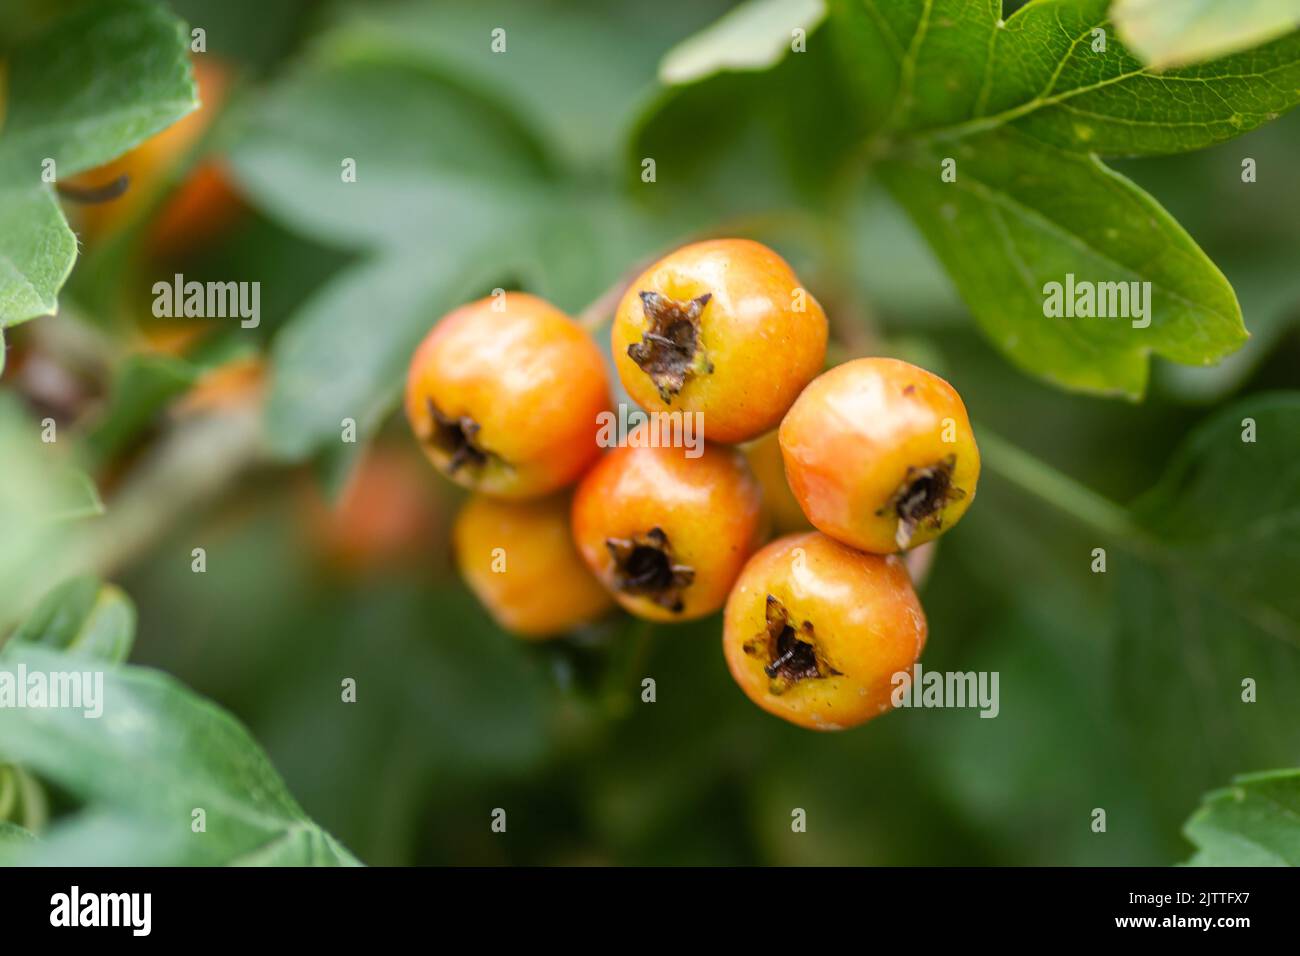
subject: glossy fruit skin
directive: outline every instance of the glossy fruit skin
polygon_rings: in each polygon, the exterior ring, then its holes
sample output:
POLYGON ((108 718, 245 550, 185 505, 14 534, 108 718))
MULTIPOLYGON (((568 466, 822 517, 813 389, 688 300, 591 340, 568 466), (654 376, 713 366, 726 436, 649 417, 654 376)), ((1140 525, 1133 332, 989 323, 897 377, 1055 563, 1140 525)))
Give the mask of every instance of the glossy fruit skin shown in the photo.
POLYGON ((517 499, 545 495, 575 481, 599 456, 597 416, 610 407, 607 372, 599 348, 578 324, 545 301, 525 293, 505 293, 503 310, 493 296, 461 307, 444 317, 414 352, 408 375, 405 399, 406 414, 431 463, 443 474, 467 488, 500 497, 517 499), (452 450, 468 428, 474 445, 486 455, 457 460, 452 450), (445 420, 469 425, 439 426, 434 410, 445 420))
POLYGON ((632 447, 639 432, 633 432, 628 445, 611 451, 584 477, 575 494, 572 518, 573 537, 587 565, 628 612, 653 621, 683 621, 702 617, 721 608, 741 567, 760 542, 762 531, 761 489, 738 451, 706 443, 699 458, 688 458, 681 448, 632 447), (626 543, 652 545, 655 528, 662 532, 673 567, 686 570, 654 593, 635 593, 625 580, 632 571, 619 557, 629 557, 626 543))
POLYGON ((773 430, 740 448, 762 488, 764 508, 771 531, 777 535, 813 530, 811 525, 789 487, 786 477, 777 431, 773 430))
POLYGON ((759 551, 745 566, 725 607, 723 649, 732 677, 750 699, 765 710, 798 726, 818 730, 840 730, 859 725, 891 709, 894 674, 910 670, 924 648, 928 630, 925 617, 900 556, 861 553, 815 531, 778 539, 759 551), (769 625, 771 598, 783 617, 810 637, 816 654, 818 672, 790 681, 779 672, 773 677, 766 670, 776 659, 769 625))
POLYGON ((734 443, 750 440, 775 427, 803 387, 823 368, 828 331, 826 317, 820 305, 802 287, 787 263, 771 249, 747 239, 719 239, 684 246, 653 265, 629 286, 617 310, 611 333, 612 354, 618 375, 632 399, 649 411, 703 412, 704 435, 713 442, 734 443), (698 352, 694 367, 677 392, 666 397, 654 380, 628 352, 644 345, 643 336, 652 327, 651 308, 642 296, 648 292, 678 303, 690 303, 708 295, 698 315, 698 352))
POLYGON ((981 460, 964 404, 955 390, 943 379, 906 362, 887 358, 864 358, 847 362, 821 375, 804 390, 780 426, 779 437, 789 486, 815 528, 855 548, 878 554, 891 553, 931 541, 958 522, 975 497, 981 460), (898 512, 908 498, 906 489, 922 488, 925 470, 942 473, 942 485, 931 482, 936 493, 927 496, 935 509, 917 521, 909 537, 898 512))
POLYGON ((459 511, 453 530, 453 547, 456 564, 467 585, 502 628, 528 640, 558 636, 595 620, 615 605, 593 576, 579 557, 569 533, 570 496, 562 494, 528 501, 506 501, 474 494, 459 511))

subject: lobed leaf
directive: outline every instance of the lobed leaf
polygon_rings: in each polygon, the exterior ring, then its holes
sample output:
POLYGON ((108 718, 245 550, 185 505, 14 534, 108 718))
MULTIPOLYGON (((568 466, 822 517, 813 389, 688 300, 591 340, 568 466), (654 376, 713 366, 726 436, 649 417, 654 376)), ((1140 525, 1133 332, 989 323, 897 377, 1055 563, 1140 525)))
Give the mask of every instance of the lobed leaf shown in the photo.
POLYGON ((999 2, 833 0, 831 29, 864 125, 875 135, 881 176, 924 233, 985 333, 1016 365, 1066 388, 1139 398, 1145 390, 1150 353, 1192 366, 1215 363, 1247 339, 1239 305, 1222 274, 1156 201, 1102 165, 1095 157, 1172 153, 1206 147, 1268 122, 1300 101, 1300 32, 1211 62, 1159 73, 1140 62, 1118 41, 1108 18, 1109 0, 1034 0, 1003 21, 999 2), (1151 326, 1137 330, 1122 320, 1063 320, 1044 317, 1045 283, 1064 283, 1070 273, 1078 280, 1100 283, 1152 282, 1151 326))

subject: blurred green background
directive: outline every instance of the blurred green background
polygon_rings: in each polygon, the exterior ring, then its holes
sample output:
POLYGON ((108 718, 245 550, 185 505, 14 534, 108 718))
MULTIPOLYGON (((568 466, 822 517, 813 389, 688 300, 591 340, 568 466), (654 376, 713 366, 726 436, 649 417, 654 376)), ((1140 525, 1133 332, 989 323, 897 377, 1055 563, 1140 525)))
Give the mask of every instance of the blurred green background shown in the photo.
MULTIPOLYGON (((1191 853, 1179 830, 1203 794, 1237 773, 1300 764, 1300 653, 1224 603, 1180 621, 1199 591, 1195 578, 1152 566, 988 467, 969 517, 942 541, 922 597, 931 623, 925 668, 1001 672, 1001 715, 982 721, 975 710, 901 711, 852 732, 820 736, 785 725, 752 706, 729 679, 720 649, 720 619, 654 629, 618 618, 550 645, 526 645, 497 630, 450 569, 447 534, 459 497, 421 462, 401 416, 389 415, 411 347, 445 309, 500 285, 530 289, 576 314, 646 257, 699 234, 740 233, 777 247, 829 310, 840 356, 872 351, 908 357, 954 382, 976 422, 1092 490, 1126 506, 1154 487, 1193 428, 1243 397, 1300 384, 1300 117, 1293 115, 1203 153, 1114 164, 1160 199, 1233 282, 1253 338, 1241 352, 1212 369, 1156 365, 1143 403, 1069 395, 1021 374, 985 342, 911 224, 870 178, 832 176, 825 160, 852 133, 824 56, 791 57, 762 72, 724 73, 670 89, 656 79, 664 54, 728 10, 728 3, 346 3, 174 0, 176 13, 207 31, 208 55, 230 69, 229 95, 182 167, 218 160, 234 191, 237 216, 196 249, 147 249, 152 210, 84 250, 59 316, 11 331, 13 357, 0 385, 37 410, 61 401, 96 448, 102 486, 127 488, 151 449, 193 424, 185 403, 197 371, 266 356, 267 391, 236 376, 209 393, 203 420, 258 412, 269 455, 235 428, 230 474, 199 490, 159 485, 158 521, 102 569, 134 599, 140 618, 133 663, 161 668, 244 720, 309 815, 369 864, 1171 864, 1191 853), (179 350, 140 349, 152 281, 172 274, 262 282, 263 322, 255 333, 205 330, 179 350), (357 159, 355 207, 324 198, 344 156, 357 159), (129 415, 111 398, 131 368, 150 394, 129 415), (142 354, 181 362, 174 387, 137 370, 142 354), (339 452, 338 421, 356 416, 365 441, 339 452), (1243 674, 1268 687, 1252 711, 1238 701, 1243 674), (1257 158, 1260 181, 1242 189, 1241 157, 1257 158), (358 680, 358 703, 338 704, 341 678, 358 680), (190 572, 191 548, 207 548, 207 574, 190 572), (1091 550, 1109 549, 1108 573, 1091 573, 1091 550), (488 829, 495 807, 509 812, 507 836, 488 829), (494 57, 488 38, 504 25, 509 52, 494 57), (657 158, 657 182, 640 181, 642 157, 657 158), (657 680, 657 702, 640 703, 640 680, 657 680), (792 809, 807 810, 807 833, 791 833, 792 809), (1107 833, 1089 829, 1095 807, 1107 809, 1107 833)), ((0 25, 12 41, 76 3, 10 3, 0 25)))

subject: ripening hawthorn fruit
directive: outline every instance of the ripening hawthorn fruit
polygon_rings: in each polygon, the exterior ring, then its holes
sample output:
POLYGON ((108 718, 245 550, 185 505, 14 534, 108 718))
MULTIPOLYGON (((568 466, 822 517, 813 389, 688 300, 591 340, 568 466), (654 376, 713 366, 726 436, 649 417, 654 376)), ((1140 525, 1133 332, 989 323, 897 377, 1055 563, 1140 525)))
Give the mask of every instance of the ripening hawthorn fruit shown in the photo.
POLYGON ((370 574, 388 574, 429 559, 429 541, 441 539, 447 523, 438 491, 427 480, 427 470, 413 450, 404 446, 398 449, 375 445, 365 451, 336 501, 328 501, 315 480, 305 476, 296 502, 313 550, 330 570, 350 579, 370 574))
POLYGON ((761 538, 761 490, 741 455, 731 449, 705 443, 700 457, 690 459, 682 448, 638 446, 645 426, 629 435, 628 444, 607 454, 578 484, 571 523, 577 547, 590 568, 627 611, 649 620, 680 621, 702 617, 722 607, 738 572, 761 538))
POLYGON ((705 435, 712 441, 734 443, 751 439, 775 427, 801 390, 822 369, 827 339, 827 321, 821 306, 802 287, 787 263, 769 248, 749 240, 725 239, 689 244, 656 263, 632 283, 618 307, 611 333, 614 363, 628 394, 647 411, 702 412, 705 435))
POLYGON ((453 546, 457 567, 469 587, 501 627, 523 638, 538 639, 560 635, 594 620, 614 606, 612 600, 581 560, 570 537, 570 501, 566 494, 526 501, 506 501, 473 495, 458 514, 453 531, 453 546))
POLYGON ((777 432, 775 430, 743 446, 742 450, 762 489, 764 510, 769 519, 772 534, 779 535, 811 530, 811 525, 789 487, 786 477, 777 432))
POLYGON ((885 358, 864 358, 845 363, 821 375, 806 388, 782 422, 779 438, 790 488, 815 528, 853 547, 880 555, 906 549, 936 538, 959 520, 974 498, 980 467, 979 453, 964 404, 955 390, 945 380, 906 362, 885 358))
POLYGON ((757 553, 742 570, 725 608, 723 649, 731 674, 746 695, 763 709, 801 727, 819 730, 839 730, 859 725, 890 709, 894 674, 909 670, 921 654, 927 635, 926 620, 901 557, 861 553, 815 531, 776 540, 757 553))
POLYGON ((597 457, 598 415, 609 408, 608 380, 600 350, 582 328, 557 309, 533 295, 512 292, 499 299, 490 297, 458 308, 443 318, 416 350, 408 374, 404 406, 415 434, 435 468, 462 486, 499 497, 518 498, 541 496, 575 481, 597 457))

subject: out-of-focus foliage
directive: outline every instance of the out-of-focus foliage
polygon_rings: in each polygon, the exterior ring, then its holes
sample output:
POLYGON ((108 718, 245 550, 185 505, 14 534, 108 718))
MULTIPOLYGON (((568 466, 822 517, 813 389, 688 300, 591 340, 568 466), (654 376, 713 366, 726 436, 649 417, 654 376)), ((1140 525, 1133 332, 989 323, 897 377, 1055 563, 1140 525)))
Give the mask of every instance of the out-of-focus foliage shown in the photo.
POLYGON ((1113 0, 1111 15, 1125 43, 1152 67, 1162 68, 1209 59, 1265 42, 1300 26, 1300 3, 1295 0, 1243 0, 1230 4, 1207 0, 1113 0))
MULTIPOLYGON (((272 844, 298 861, 351 861, 305 814, 367 863, 590 863, 1165 864, 1190 856, 1181 828, 1203 793, 1240 774, 1300 764, 1294 596, 1297 426, 1300 213, 1298 119, 1148 130, 1121 153, 1207 146, 1197 153, 1113 162, 1123 179, 1078 154, 1067 110, 1025 115, 1017 131, 924 146, 933 166, 899 152, 883 186, 867 131, 893 114, 892 100, 871 101, 845 71, 855 50, 846 2, 807 36, 807 52, 736 61, 691 38, 732 7, 728 3, 468 2, 175 2, 172 12, 207 30, 211 52, 243 69, 234 101, 192 159, 221 158, 247 204, 243 221, 208 247, 169 258, 144 253, 139 229, 85 250, 62 300, 64 315, 10 330, 10 359, 0 383, 38 411, 0 404, 0 448, 0 510, 0 612, 29 607, 58 580, 35 559, 44 553, 113 554, 112 578, 139 608, 134 663, 110 679, 149 731, 104 742, 95 729, 6 719, 0 754, 51 786, 52 821, 28 847, 25 826, 0 825, 0 844, 46 860, 78 860, 73 835, 100 860, 224 861, 272 844), (845 735, 809 735, 756 711, 729 681, 716 619, 669 629, 614 618, 559 642, 527 646, 499 631, 449 571, 445 530, 457 498, 425 468, 395 407, 409 350, 447 308, 499 286, 532 290, 577 313, 647 256, 701 234, 745 234, 776 246, 831 314, 837 350, 910 355, 959 387, 977 423, 1027 452, 1041 472, 1115 500, 1133 539, 1037 495, 989 456, 975 508, 941 543, 923 597, 930 623, 926 669, 998 671, 1002 704, 995 720, 971 710, 903 710, 845 735), (1104 232, 1131 222, 1154 250, 1182 250, 1165 286, 1219 317, 1015 350, 1004 335, 1045 323, 1007 283, 1011 249, 1037 250, 1055 268, 1132 249, 1104 232), (149 289, 178 271, 190 278, 262 282, 263 323, 254 331, 208 322, 199 348, 154 342, 149 289), (185 831, 193 806, 248 797, 223 776, 220 761, 272 775, 269 827, 240 816, 205 849, 185 831), (50 523, 48 468, 89 470, 105 495, 107 516, 50 523), (413 559, 379 561, 384 539, 366 519, 400 498, 420 536, 413 559), (214 395, 212 374, 233 356, 266 361, 267 393, 214 395), (124 552, 86 532, 155 509, 172 517, 124 552), (1064 393, 1008 363, 1007 354, 1051 380, 1138 389, 1153 368, 1141 404, 1064 393), (1251 340, 1215 367, 1176 366, 1148 355, 1194 346, 1217 355, 1238 339, 1233 292, 1251 340), (375 451, 408 458, 410 494, 366 492, 375 451), (51 361, 87 388, 77 413, 49 412, 51 361), (955 205, 990 224, 962 239, 938 206, 961 183, 955 205), (1000 242, 995 229, 1016 203, 1051 216, 1020 215, 1022 242, 1000 242), (256 415, 273 463, 250 453, 247 416, 256 415), (321 475, 348 508, 324 509, 314 483, 321 475), (1084 181, 1113 220, 1087 220, 1084 181), (59 444, 38 442, 43 415, 59 418, 59 444), (938 159, 958 158, 958 183, 940 185, 938 159), (670 50, 698 65, 659 76, 670 50), (345 418, 359 423, 360 445, 339 443, 345 418), (175 845, 156 840, 163 819, 181 828, 175 845), (493 809, 508 811, 508 833, 490 831, 493 809), (807 810, 807 833, 791 832, 793 809, 807 810), (1107 810, 1107 832, 1090 830, 1094 808, 1107 810), (356 680, 357 703, 339 701, 346 678, 356 680), (1241 442, 1244 417, 1256 419, 1256 442, 1241 442), (179 773, 198 790, 167 796, 179 773), (1094 549, 1107 549, 1107 572, 1093 573, 1094 549), (640 699, 643 678, 656 680, 655 703, 640 699), (1257 682, 1256 702, 1242 702, 1243 679, 1257 682), (1242 181, 1243 159, 1257 162, 1257 181, 1242 181)), ((965 48, 937 29, 919 51, 915 100, 897 130, 968 121, 979 83, 945 91, 965 48)), ((1187 831, 1205 855, 1227 844, 1204 834, 1280 833, 1254 811, 1276 795, 1243 783, 1239 802, 1216 797, 1187 831)), ((1162 81, 1138 75, 1092 105, 1160 101, 1162 81)), ((3 22, 15 38, 35 37, 63 12, 39 3, 3 22)), ((1016 16, 1074 13, 1081 31, 1105 4, 1041 0, 1016 16)), ((996 3, 954 5, 946 30, 996 13, 996 3)), ((856 46, 860 81, 898 65, 856 46)), ((1112 145, 1129 123, 1105 124, 1112 145)))
POLYGON ((187 45, 180 21, 149 0, 110 0, 94 5, 8 53, 0 114, 0 281, 0 327, 57 310, 57 295, 76 257, 76 242, 53 197, 50 175, 63 179, 105 162, 174 122, 195 106, 195 91, 185 57, 187 45))
POLYGON ((1203 805, 1188 822, 1184 832, 1199 849, 1189 864, 1201 866, 1298 866, 1300 862, 1300 772, 1292 770, 1239 776, 1232 786, 1207 795, 1203 805))
POLYGON ((119 664, 134 638, 133 610, 122 594, 91 579, 76 579, 56 589, 9 641, 0 655, 0 672, 19 680, 25 674, 75 674, 99 682, 93 709, 88 687, 81 691, 86 708, 0 709, 0 733, 5 759, 61 789, 86 807, 30 839, 0 839, 0 860, 9 864, 74 862, 80 865, 173 864, 351 865, 357 861, 303 814, 258 746, 239 723, 211 703, 198 698, 165 675, 119 664))

